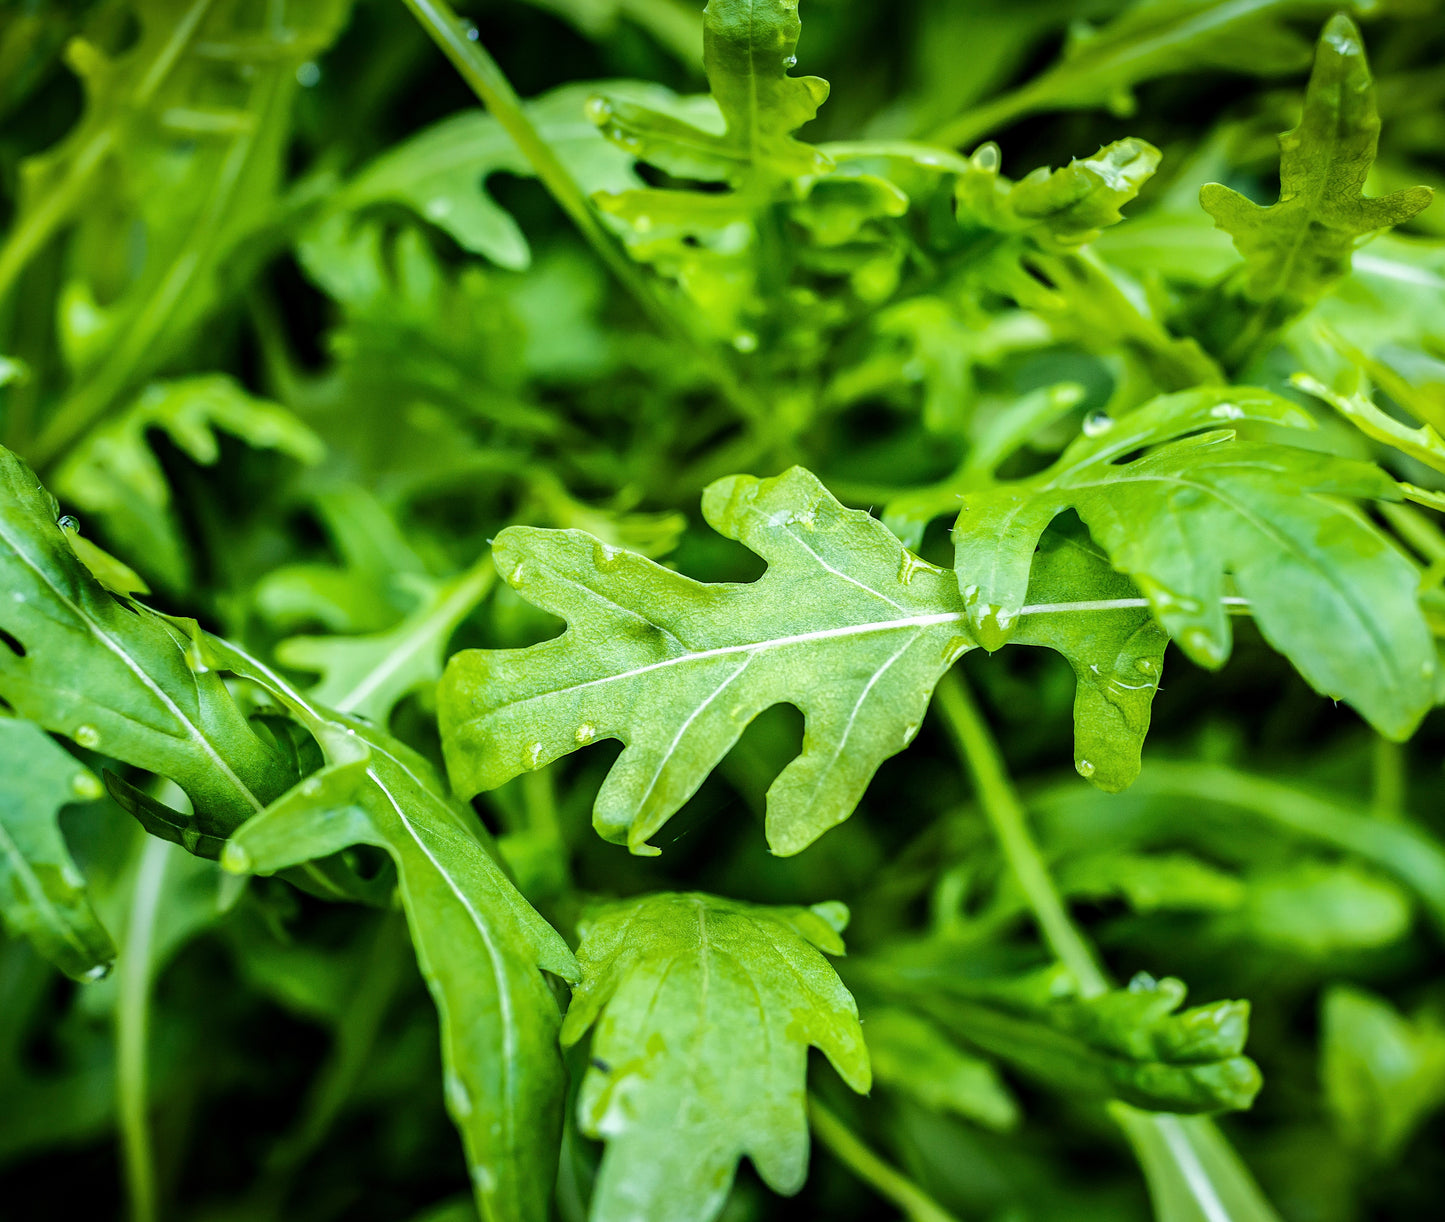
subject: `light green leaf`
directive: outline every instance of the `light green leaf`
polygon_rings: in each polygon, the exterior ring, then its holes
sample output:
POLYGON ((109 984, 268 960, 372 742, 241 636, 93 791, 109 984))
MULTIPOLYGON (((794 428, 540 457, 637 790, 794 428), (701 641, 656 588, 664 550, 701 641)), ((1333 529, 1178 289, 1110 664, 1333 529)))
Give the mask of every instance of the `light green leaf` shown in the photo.
POLYGON ((994 649, 1008 638, 1024 601, 1035 547, 1044 527, 1063 510, 1074 508, 1116 567, 1138 583, 1163 626, 1198 663, 1215 668, 1230 652, 1225 573, 1230 574, 1265 639, 1287 656, 1318 692, 1349 701, 1385 735, 1404 738, 1430 706, 1435 663, 1430 638, 1416 599, 1417 575, 1408 560, 1343 497, 1399 498, 1394 483, 1376 467, 1274 443, 1237 438, 1235 425, 1254 421, 1306 428, 1310 418, 1268 391, 1200 389, 1154 400, 1116 422, 1100 422, 1075 440, 1049 469, 1033 477, 967 495, 954 534, 957 573, 978 639, 994 649))
MULTIPOLYGON (((481 111, 465 111, 443 120, 390 149, 370 163, 329 200, 327 212, 303 241, 303 253, 310 266, 325 262, 325 251, 342 241, 357 213, 384 203, 400 203, 449 233, 465 250, 483 256, 502 267, 520 271, 531 263, 530 246, 513 217, 485 192, 486 179, 497 173, 531 176, 532 166, 495 118, 481 111)), ((600 88, 615 88, 630 96, 662 101, 673 96, 665 89, 628 82, 592 84, 580 81, 557 89, 526 104, 528 117, 585 192, 617 192, 643 185, 633 170, 633 158, 603 138, 587 115, 586 102, 600 88)))
POLYGON ((690 100, 663 106, 640 104, 605 89, 589 109, 594 121, 612 142, 678 177, 727 182, 740 187, 820 173, 832 164, 819 149, 795 139, 792 133, 814 117, 830 91, 826 80, 789 75, 801 27, 797 0, 710 0, 704 12, 704 63, 714 104, 710 107, 690 100))
POLYGON ((325 453, 321 440, 281 406, 251 397, 229 377, 214 375, 153 384, 120 416, 88 434, 56 471, 52 484, 58 494, 75 507, 101 516, 120 550, 173 589, 186 583, 190 567, 180 526, 172 509, 170 487, 148 439, 152 432, 162 433, 200 466, 214 466, 220 458, 218 432, 228 433, 259 449, 272 449, 309 465, 319 462, 325 453))
POLYGON ((1412 1020, 1379 997, 1353 986, 1336 984, 1324 996, 1321 1012, 1321 1071, 1327 1104, 1336 1129, 1347 1144, 1380 1163, 1393 1162, 1428 1116, 1445 1104, 1445 1029, 1435 1016, 1424 1014, 1412 1020))
POLYGON ((561 1032, 564 1045, 575 1044, 593 1024, 592 1065, 583 1081, 578 1106, 582 1131, 608 1142, 592 1201, 591 1222, 708 1222, 723 1208, 739 1158, 748 1155, 764 1182, 780 1193, 793 1194, 804 1184, 808 1158, 805 1081, 808 1047, 817 1045, 852 1089, 866 1093, 872 1077, 853 999, 820 952, 844 953, 834 914, 821 909, 760 907, 700 894, 658 894, 603 906, 583 919, 578 956, 584 971, 561 1032))
MULTIPOLYGON (((918 731, 935 682, 975 642, 962 630, 963 604, 952 575, 913 556, 869 514, 844 508, 806 471, 798 467, 772 480, 735 476, 714 483, 704 495, 703 514, 718 532, 744 543, 770 563, 759 582, 736 585, 705 585, 580 533, 512 527, 498 535, 494 550, 499 572, 531 602, 570 621, 565 635, 524 650, 465 650, 452 658, 442 682, 439 712, 449 769, 459 791, 469 797, 601 739, 620 738, 626 745, 597 798, 593 821, 600 834, 641 854, 658 852, 647 842, 689 798, 759 713, 777 703, 794 704, 806 717, 803 751, 774 781, 767 796, 767 835, 774 853, 793 855, 851 813, 880 763, 906 746, 918 731)), ((1134 777, 1164 640, 1134 599, 1080 621, 1042 609, 1020 639, 1064 652, 1082 680, 1076 704, 1080 771, 1106 788, 1120 788, 1134 777)), ((1040 566, 1040 588, 1085 599, 1135 591, 1086 549, 1074 548, 1040 566)))
POLYGON ((400 893, 420 965, 440 1014, 448 1109, 463 1138, 481 1216, 501 1222, 545 1222, 555 1169, 564 1075, 555 1042, 561 1014, 543 971, 578 980, 578 967, 565 943, 516 890, 493 855, 476 818, 451 798, 425 760, 379 729, 317 708, 272 672, 234 647, 213 638, 206 645, 214 663, 263 686, 315 737, 327 760, 323 768, 288 791, 233 835, 222 856, 223 864, 232 871, 270 873, 364 843, 385 849, 397 866, 400 893))
POLYGON ((812 474, 797 468, 774 480, 737 476, 707 489, 702 512, 714 529, 747 545, 770 563, 764 578, 749 585, 703 585, 583 534, 513 527, 497 536, 493 553, 502 576, 536 605, 569 619, 570 630, 561 638, 521 651, 465 651, 451 659, 441 690, 440 715, 450 772, 461 793, 486 790, 600 739, 621 738, 627 745, 598 798, 593 820, 601 835, 642 853, 657 852, 646 842, 694 792, 755 716, 780 700, 798 705, 807 720, 804 750, 769 789, 767 829, 773 851, 792 855, 851 813, 875 770, 916 735, 936 679, 973 643, 960 633, 958 600, 950 575, 909 555, 876 519, 840 506, 812 474))
POLYGON ((116 950, 87 899, 84 880, 71 857, 56 821, 63 805, 99 798, 103 792, 98 780, 32 722, 0 716, 0 917, 11 936, 27 936, 42 954, 73 979, 94 980, 108 971, 116 950))
POLYGON ((928 1010, 953 1033, 1053 1088, 1112 1098, 1149 1110, 1191 1114, 1248 1108, 1262 1085, 1258 1069, 1242 1052, 1247 1035, 1249 1004, 1242 1001, 1223 1001, 1179 1011, 1187 993, 1183 982, 1173 978, 1155 979, 1141 973, 1129 986, 1093 998, 1067 997, 1030 1004, 1000 1000, 992 1004, 950 999, 927 1003, 928 1010))
POLYGON ((292 637, 280 643, 275 654, 281 665, 321 674, 322 679, 308 694, 316 703, 386 725, 396 704, 407 694, 435 683, 442 675, 445 652, 455 628, 487 593, 496 578, 490 559, 446 582, 438 582, 412 613, 387 632, 355 636, 292 637))
POLYGON ((955 188, 959 223, 966 229, 978 227, 998 232, 1027 234, 1050 245, 1066 248, 1090 243, 1105 228, 1121 221, 1120 207, 1134 198, 1159 165, 1161 153, 1145 141, 1129 138, 1102 147, 1093 157, 1072 160, 1069 165, 1055 171, 1041 166, 1016 183, 998 173, 1002 160, 997 145, 987 144, 973 154, 967 171, 958 177, 955 188))
POLYGON ((1059 882, 1064 895, 1090 900, 1120 897, 1136 912, 1147 913, 1162 911, 1213 912, 1238 910, 1244 902, 1247 888, 1243 880, 1188 853, 1130 853, 1112 852, 1075 860, 1061 868, 1059 882))
POLYGON ((1245 262, 1242 285, 1245 298, 1258 305, 1271 304, 1287 316, 1309 307, 1330 285, 1349 272, 1352 253, 1361 237, 1404 222, 1428 206, 1433 195, 1428 187, 1416 187, 1371 200, 1362 195, 1375 156, 1380 127, 1372 82, 1358 28, 1341 12, 1329 20, 1320 39, 1299 125, 1281 136, 1280 200, 1267 208, 1218 183, 1203 186, 1199 201, 1219 227, 1230 233, 1245 262))
POLYGON ((1019 1106, 991 1063, 964 1051, 928 1020, 913 1011, 897 1007, 866 1011, 865 1030, 875 1082, 910 1096, 932 1110, 956 1114, 994 1130, 1007 1131, 1017 1126, 1019 1106))
POLYGON ((292 780, 281 758, 254 733, 219 677, 196 656, 182 621, 169 621, 106 591, 76 557, 56 520, 56 506, 31 471, 6 450, 0 451, 0 629, 24 651, 0 648, 0 696, 16 713, 83 746, 175 781, 193 802, 200 831, 224 834, 282 792, 292 780))

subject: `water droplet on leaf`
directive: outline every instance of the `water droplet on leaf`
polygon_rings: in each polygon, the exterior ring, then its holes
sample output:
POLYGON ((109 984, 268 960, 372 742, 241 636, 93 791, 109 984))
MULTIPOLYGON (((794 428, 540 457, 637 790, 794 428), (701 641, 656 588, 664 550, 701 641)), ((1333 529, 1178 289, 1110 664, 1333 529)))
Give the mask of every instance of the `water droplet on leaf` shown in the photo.
POLYGON ((87 724, 81 724, 74 732, 72 736, 75 742, 86 749, 94 749, 99 746, 101 739, 100 733, 94 726, 87 724))
POLYGON ((587 723, 580 724, 574 734, 575 740, 580 744, 586 744, 592 742, 596 735, 596 731, 595 727, 587 723))
POLYGON ((78 533, 79 529, 79 520, 73 515, 67 514, 60 517, 57 522, 57 525, 60 530, 67 533, 78 533))
POLYGON ((754 352, 758 346, 758 337, 754 333, 747 331, 740 331, 733 336, 732 343, 736 350, 744 354, 754 352))
POLYGON ((1096 771, 1095 765, 1089 760, 1082 758, 1076 761, 1076 769, 1081 776, 1087 779, 1093 777, 1096 771))
POLYGON ((1107 433, 1114 427, 1115 421, 1107 413, 1099 412, 1092 412, 1087 415, 1082 424, 1082 432, 1089 437, 1098 437, 1107 433))
POLYGON ((95 964, 82 973, 82 979, 86 982, 91 983, 106 979, 111 973, 114 964, 110 961, 95 964))
POLYGON ((76 773, 71 782, 71 790, 80 799, 89 801, 100 798, 104 793, 104 788, 95 776, 87 772, 76 773))

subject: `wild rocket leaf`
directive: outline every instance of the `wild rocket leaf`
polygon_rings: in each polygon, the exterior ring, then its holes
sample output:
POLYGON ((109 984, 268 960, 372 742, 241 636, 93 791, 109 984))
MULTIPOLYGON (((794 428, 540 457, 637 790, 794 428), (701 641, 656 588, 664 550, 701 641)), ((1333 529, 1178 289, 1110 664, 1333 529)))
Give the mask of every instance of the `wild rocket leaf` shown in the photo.
MULTIPOLYGON (((577 532, 510 527, 498 536, 493 550, 500 574, 533 603, 569 621, 565 635, 524 650, 464 651, 451 660, 439 696, 445 750, 454 783, 465 796, 490 788, 603 738, 627 744, 597 798, 593 821, 601 835, 641 853, 656 853, 647 840, 687 801, 759 713, 780 701, 798 706, 807 723, 803 749, 768 790, 767 835, 774 852, 793 855, 851 813, 879 765, 914 739, 938 678, 975 643, 961 628, 964 610, 953 575, 916 558, 868 513, 844 509, 809 472, 796 468, 772 480, 735 476, 714 483, 704 495, 703 514, 718 532, 742 542, 769 562, 763 578, 750 584, 705 585, 577 532)), ((1067 654, 1080 676, 1078 769, 1106 788, 1120 788, 1134 778, 1164 640, 1134 605, 1076 624, 1065 617, 1039 613, 1024 638, 1067 654)), ((1098 565, 1076 548, 1040 566, 1046 589, 1068 588, 1072 600, 1097 593, 1098 565)), ((1111 572, 1111 592, 1133 589, 1111 572)))
POLYGON ((584 918, 578 955, 584 973, 562 1028, 563 1045, 575 1044, 594 1025, 591 1066, 583 1080, 578 1106, 583 1131, 608 1143, 592 1200, 592 1222, 708 1222, 723 1208, 739 1158, 748 1156, 764 1182, 780 1193, 793 1194, 805 1181, 808 1157, 805 1087, 808 1047, 818 1046, 853 1090, 867 1092, 872 1077, 854 1000, 820 952, 843 954, 838 905, 792 908, 761 907, 696 893, 657 894, 606 905, 584 918))
POLYGON ((741 187, 775 179, 820 173, 831 164, 821 151, 796 139, 792 133, 814 117, 830 91, 827 82, 817 77, 790 75, 801 27, 797 0, 710 0, 704 12, 704 64, 712 95, 722 119, 721 128, 696 122, 706 114, 679 115, 612 98, 604 90, 601 103, 591 108, 594 119, 610 139, 678 177, 728 182, 741 187))
MULTIPOLYGON (((404 205, 449 234, 464 249, 511 270, 524 270, 531 262, 530 246, 515 219, 486 193, 486 180, 496 174, 531 175, 531 165, 494 117, 481 111, 465 111, 443 120, 390 149, 364 167, 327 201, 327 210, 303 240, 309 263, 323 262, 362 212, 388 203, 404 205)), ((643 185, 627 152, 604 140, 586 111, 587 100, 600 88, 616 88, 625 96, 665 104, 673 95, 661 87, 635 83, 595 84, 580 82, 564 86, 526 104, 527 116, 584 190, 618 192, 643 185)))
POLYGON ((1280 201, 1264 208, 1221 184, 1211 182, 1201 189, 1200 202, 1219 227, 1229 232, 1245 261, 1240 281, 1244 298, 1285 318, 1307 308, 1329 287, 1350 271, 1352 253, 1363 237, 1408 220, 1428 206, 1433 195, 1428 187, 1415 187, 1378 198, 1366 198, 1362 192, 1376 155, 1380 127, 1372 81, 1358 27, 1342 12, 1329 20, 1320 39, 1299 125, 1281 136, 1280 201))
POLYGON ((1136 581, 1162 624, 1196 662, 1215 668, 1227 658, 1232 641, 1225 606, 1228 573, 1266 640, 1285 655, 1318 691, 1351 702, 1382 734, 1407 736, 1432 702, 1433 648, 1416 599, 1417 576, 1408 560, 1343 497, 1399 498, 1398 488, 1379 468, 1271 442, 1247 441, 1235 435, 1237 421, 1308 427, 1308 416, 1267 392, 1211 389, 1161 397, 1115 422, 1098 422, 1072 443, 1052 466, 1036 476, 967 495, 954 534, 957 574, 978 639, 993 649, 1008 639, 1025 598, 1035 547, 1043 528, 1065 509, 1074 509, 1118 569, 1136 581))
POLYGON ((271 873, 361 844, 380 847, 395 861, 401 898, 420 966, 440 1015, 448 1110, 463 1137, 478 1207, 484 1218, 498 1222, 545 1222, 555 1168, 564 1077, 555 1042, 561 1015, 543 971, 576 981, 578 967, 565 943, 516 890, 489 849, 477 819, 446 794, 441 781, 424 760, 389 735, 363 722, 317 708, 267 668, 225 642, 208 637, 204 646, 213 663, 260 685, 309 731, 325 754, 325 766, 280 797, 232 836, 221 860, 232 871, 271 873))
POLYGON ((292 779, 281 757, 258 738, 219 677, 196 658, 182 627, 106 591, 77 558, 57 521, 56 506, 32 472, 9 452, 0 449, 0 590, 0 696, 16 713, 87 748, 173 780, 191 799, 201 832, 225 834, 284 790, 292 779))
POLYGON ((66 804, 94 799, 104 793, 99 781, 32 722, 0 716, 0 918, 11 936, 27 936, 41 953, 72 978, 90 981, 106 973, 115 954, 115 947, 87 900, 85 883, 69 853, 57 823, 60 810, 66 804))
POLYGON ((325 452, 318 436, 280 406, 249 396, 231 378, 206 376, 151 385, 120 416, 91 432, 58 469, 51 484, 69 504, 100 517, 123 552, 172 589, 186 584, 190 562, 172 506, 172 491, 149 441, 151 433, 161 433, 199 465, 214 466, 220 458, 219 432, 241 438, 255 448, 275 450, 308 465, 319 462, 325 452))
POLYGON ((1067 997, 1025 1005, 1022 999, 989 1003, 943 999, 926 1002, 926 1009, 953 1033, 1052 1087, 1122 1100, 1145 1109, 1186 1114, 1248 1108, 1261 1086, 1259 1069, 1242 1053, 1248 1030, 1248 1002, 1225 1001, 1179 1010, 1187 994, 1183 982, 1173 978, 1155 979, 1141 974, 1128 986, 1091 999, 1067 997))

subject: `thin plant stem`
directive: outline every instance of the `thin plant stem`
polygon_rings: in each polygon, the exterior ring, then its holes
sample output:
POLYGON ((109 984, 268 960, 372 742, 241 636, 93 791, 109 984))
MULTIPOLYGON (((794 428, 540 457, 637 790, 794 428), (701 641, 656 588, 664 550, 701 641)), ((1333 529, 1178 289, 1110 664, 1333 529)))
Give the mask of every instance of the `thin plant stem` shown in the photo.
POLYGON ((141 850, 125 939, 118 960, 118 991, 115 1028, 117 1068, 117 1101, 126 1186, 132 1222, 155 1222, 158 1217, 155 1169, 148 1113, 148 1043, 153 941, 159 902, 172 849, 167 842, 146 836, 141 850))
POLYGON ((601 261, 631 295, 655 327, 664 334, 685 344, 701 361, 725 397, 744 418, 754 425, 765 425, 772 413, 740 380, 714 347, 699 338, 679 313, 660 299, 653 286, 602 226, 583 191, 526 114, 523 104, 498 64, 475 35, 475 29, 464 24, 444 0, 402 0, 526 158, 542 184, 561 207, 601 261))
POLYGON ((936 704, 973 779, 982 808, 999 841, 1006 860, 1038 922, 1043 937, 1058 960, 1076 977, 1082 996, 1091 997, 1108 992, 1109 983, 1093 951, 1068 914, 1040 850, 1029 829, 1024 808, 1005 769, 999 749, 968 689, 955 670, 944 676, 936 690, 936 704))
MULTIPOLYGON (((1020 886, 1050 949, 1075 977, 1083 998, 1106 994, 1112 985, 1082 931, 1074 924, 1049 873, 1042 852, 1033 837, 1021 801, 1004 766, 998 745, 957 671, 946 674, 937 689, 937 705, 975 783, 979 801, 996 834, 1007 863, 1020 886)), ((1141 1165, 1161 1216, 1200 1222, 1278 1222, 1277 1216, 1228 1142, 1209 1118, 1177 1116, 1144 1111, 1114 1100, 1106 1110, 1127 1137, 1141 1165)))
POLYGON ((860 1179, 901 1210, 913 1222, 957 1222, 956 1216, 946 1210, 914 1182, 874 1152, 829 1109, 814 1096, 808 1095, 808 1110, 812 1131, 821 1143, 860 1179))

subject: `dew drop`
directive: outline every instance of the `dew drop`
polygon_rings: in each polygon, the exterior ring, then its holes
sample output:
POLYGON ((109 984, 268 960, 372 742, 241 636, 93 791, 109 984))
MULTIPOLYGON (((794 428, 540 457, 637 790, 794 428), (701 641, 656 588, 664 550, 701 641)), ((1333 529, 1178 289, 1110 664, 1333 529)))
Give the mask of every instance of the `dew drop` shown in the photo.
POLYGON ((982 145, 972 154, 971 161, 973 167, 986 173, 993 173, 999 171, 1001 164, 1001 153, 998 145, 991 141, 982 145))
POLYGON ((1210 412, 1212 418, 1234 420, 1243 418, 1245 412, 1239 405, 1232 403, 1222 403, 1213 407, 1210 412))
POLYGON ((798 61, 796 55, 789 55, 783 58, 782 62, 785 68, 795 67, 798 61))
POLYGON ((1091 761, 1082 758, 1076 761, 1076 769, 1081 776, 1087 779, 1092 777, 1096 771, 1096 767, 1091 761))
POLYGON ((580 744, 586 744, 592 742, 596 735, 596 728, 592 725, 588 723, 582 723, 576 730, 574 736, 575 740, 580 744))
POLYGON ((300 793, 305 797, 314 797, 321 793, 322 785, 319 779, 313 777, 308 779, 301 784, 300 789, 300 793))
POLYGON ((452 211, 452 202, 444 197, 438 197, 430 200, 425 206, 425 213, 428 218, 435 221, 443 219, 452 211))
POLYGON ((450 1072, 446 1074, 444 1083, 446 1099, 453 1114, 458 1120, 464 1120, 472 1115, 474 1108, 471 1093, 459 1075, 450 1072))
POLYGON ((307 61, 298 66, 295 72, 295 77, 299 85, 305 88, 311 88, 317 85, 321 78, 321 68, 313 61, 307 61))
POLYGON ((104 793, 104 788, 95 776, 87 772, 76 773, 71 782, 71 790, 80 799, 89 801, 100 798, 104 793))
POLYGON ((73 515, 67 514, 60 517, 57 521, 57 525, 60 530, 64 532, 73 534, 79 532, 79 520, 73 515))
POLYGON ((903 742, 905 746, 911 743, 916 736, 920 729, 920 723, 911 723, 904 728, 903 738, 903 742))
POLYGON ((1098 437, 1107 433, 1114 427, 1115 421, 1107 413, 1099 412, 1091 412, 1085 418, 1082 424, 1082 431, 1086 437, 1098 437))
POLYGON ((106 978, 111 974, 113 964, 109 961, 94 964, 82 974, 82 980, 89 983, 97 982, 106 978))
POLYGON ((223 849, 220 860, 223 869, 233 874, 244 874, 252 872, 254 864, 254 860, 249 852, 235 841, 228 841, 223 849))
POLYGON ((464 34, 468 41, 477 42, 480 36, 478 27, 472 24, 465 26, 464 34))
POLYGON ((72 736, 75 742, 86 749, 94 749, 99 746, 101 739, 100 733, 94 726, 87 724, 81 724, 74 732, 72 736))
POLYGON ((758 348, 758 336, 750 331, 739 331, 732 338, 733 348, 742 353, 752 353, 758 348))
POLYGON ((588 100, 585 106, 585 111, 588 117, 596 124, 603 124, 612 114, 612 106, 606 98, 596 94, 588 100))
POLYGON ((22 604, 27 601, 27 597, 23 592, 15 591, 11 595, 11 600, 18 604, 22 604))
POLYGON ((541 742, 534 742, 528 749, 530 767, 534 769, 538 766, 544 747, 541 742))

